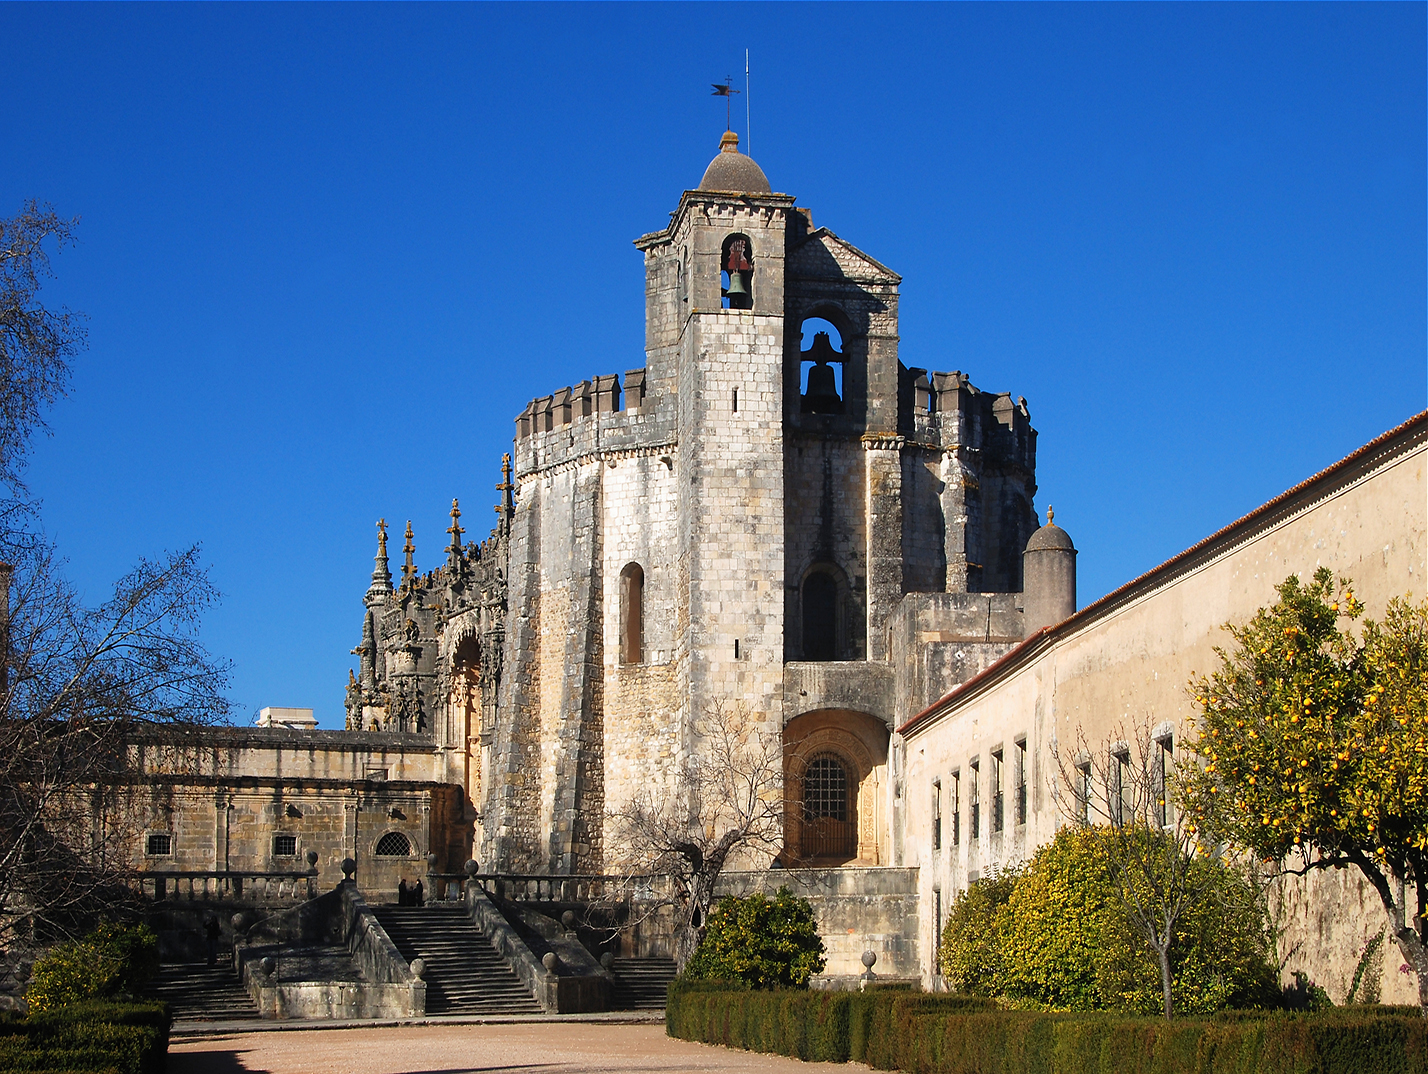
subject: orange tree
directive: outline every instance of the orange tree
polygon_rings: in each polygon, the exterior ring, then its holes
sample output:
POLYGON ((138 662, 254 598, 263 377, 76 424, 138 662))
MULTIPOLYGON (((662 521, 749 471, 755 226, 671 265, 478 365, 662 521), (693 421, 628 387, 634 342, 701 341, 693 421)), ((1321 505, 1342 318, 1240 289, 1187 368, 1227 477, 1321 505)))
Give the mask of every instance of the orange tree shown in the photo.
POLYGON ((1291 575, 1278 589, 1279 600, 1241 627, 1226 626, 1236 643, 1232 649, 1217 649, 1221 667, 1211 675, 1190 681, 1201 715, 1196 751, 1203 764, 1182 772, 1182 794, 1205 838, 1233 841, 1292 874, 1332 868, 1357 868, 1376 890, 1390 918, 1393 939, 1418 978, 1420 1005, 1428 1018, 1428 732, 1428 603, 1412 605, 1400 597, 1390 601, 1383 622, 1366 621, 1357 640, 1345 626, 1364 611, 1347 582, 1321 567, 1308 585, 1291 575), (1409 888, 1415 888, 1412 912, 1407 904, 1409 888))

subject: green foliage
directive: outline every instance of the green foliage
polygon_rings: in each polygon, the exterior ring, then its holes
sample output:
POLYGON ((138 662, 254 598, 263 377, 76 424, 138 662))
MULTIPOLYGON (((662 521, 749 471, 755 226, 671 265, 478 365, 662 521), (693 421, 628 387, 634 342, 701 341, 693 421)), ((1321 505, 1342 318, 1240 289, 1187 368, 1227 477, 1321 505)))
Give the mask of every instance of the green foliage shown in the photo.
MULTIPOLYGON (((961 994, 1001 997, 1016 1006, 1069 1010, 1111 1010, 1152 1015, 1162 1009, 1157 957, 1127 917, 1111 875, 1107 846, 1116 833, 1104 828, 1066 828, 1036 854, 1025 869, 978 881, 957 898, 943 932, 941 964, 950 988, 961 994)), ((1172 952, 1172 994, 1181 1013, 1208 1013, 1233 1005, 1263 1006, 1272 1003, 1277 991, 1269 959, 1270 935, 1262 902, 1255 887, 1221 862, 1203 858, 1192 863, 1191 889, 1200 893, 1180 919, 1172 952)), ((1145 838, 1169 838, 1148 832, 1145 838)))
POLYGON ((809 902, 781 887, 772 901, 760 892, 744 898, 727 896, 710 912, 706 935, 684 971, 688 979, 740 981, 754 988, 806 987, 809 977, 821 971, 825 964, 824 949, 809 902))
POLYGON ((164 1071, 170 1021, 167 1005, 161 1002, 128 1003, 90 999, 45 1012, 32 1013, 25 1018, 0 1022, 0 1069, 7 1071, 62 1071, 85 1074, 111 1071, 115 1074, 160 1074, 164 1071))
POLYGON ((1000 927, 1000 912, 1010 898, 1015 883, 1022 873, 1014 868, 989 875, 978 880, 959 893, 952 906, 943 929, 939 960, 942 972, 954 992, 969 995, 988 996, 1000 993, 1004 947, 1000 927))
POLYGON ((1412 606, 1401 599, 1390 601, 1384 623, 1365 622, 1360 643, 1339 621, 1356 619, 1363 610, 1344 581, 1322 567, 1307 586, 1293 575, 1278 587, 1279 600, 1242 627, 1227 627, 1237 644, 1232 651, 1219 650, 1220 669, 1191 683, 1202 712, 1197 750, 1205 766, 1186 782, 1186 799, 1211 837, 1228 838, 1270 861, 1313 851, 1382 867, 1399 877, 1428 862, 1428 604, 1412 606))
POLYGON ((1000 912, 1000 929, 1005 947, 999 992, 1011 998, 1058 1009, 1089 1010, 1106 1006, 1097 984, 1097 965, 1108 942, 1105 926, 1111 912, 1112 882, 1099 829, 1064 828, 1053 841, 1037 851, 1000 912))
POLYGON ((736 991, 674 985, 667 1008, 667 1030, 672 1037, 818 1061, 858 1061, 878 1070, 897 1070, 912 1074, 1021 1074, 1247 1074, 1357 1074, 1362 1071, 1404 1074, 1428 1070, 1428 1024, 1411 1008, 1322 1012, 1315 1015, 1236 1011, 1233 1017, 1163 1019, 1001 1010, 980 999, 901 992, 736 991))
POLYGON ((136 995, 158 971, 158 937, 147 925, 127 926, 105 922, 83 939, 58 945, 35 964, 25 997, 32 1012, 45 1012, 89 999, 136 995))

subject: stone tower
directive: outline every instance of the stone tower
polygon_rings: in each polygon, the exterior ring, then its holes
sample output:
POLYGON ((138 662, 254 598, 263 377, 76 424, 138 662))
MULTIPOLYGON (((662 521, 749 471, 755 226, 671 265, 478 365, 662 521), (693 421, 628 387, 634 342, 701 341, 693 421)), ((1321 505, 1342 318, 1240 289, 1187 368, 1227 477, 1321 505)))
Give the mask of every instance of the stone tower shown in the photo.
POLYGON ((980 392, 965 375, 905 368, 898 359, 899 276, 824 227, 769 182, 728 131, 697 188, 684 191, 667 227, 636 239, 646 270, 646 364, 621 376, 603 374, 532 401, 519 416, 500 525, 477 557, 454 536, 446 565, 426 575, 409 565, 393 592, 382 543, 351 693, 359 725, 431 727, 448 750, 465 738, 472 852, 493 868, 520 872, 595 873, 612 866, 606 818, 639 793, 671 785, 680 764, 701 752, 701 720, 740 707, 784 741, 786 788, 785 863, 889 862, 897 788, 887 769, 889 735, 900 722, 1007 651, 1023 637, 1022 553, 1038 523, 1033 507, 1036 436, 1023 400, 980 392))

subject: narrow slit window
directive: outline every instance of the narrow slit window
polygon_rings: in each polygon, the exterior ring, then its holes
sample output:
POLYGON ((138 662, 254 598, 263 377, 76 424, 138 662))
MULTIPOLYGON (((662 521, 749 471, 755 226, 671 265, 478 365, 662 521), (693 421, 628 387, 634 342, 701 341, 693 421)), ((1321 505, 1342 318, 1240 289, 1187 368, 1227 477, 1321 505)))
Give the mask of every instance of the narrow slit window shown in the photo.
POLYGON ((960 802, 960 775, 959 771, 954 771, 950 777, 949 792, 949 804, 952 821, 952 846, 960 846, 961 823, 960 802))
POLYGON ((939 780, 934 780, 932 786, 932 842, 934 851, 942 849, 942 813, 941 796, 942 788, 939 780))
POLYGON ((630 563, 621 571, 621 638, 620 642, 621 664, 639 664, 644 662, 644 598, 645 576, 642 567, 636 563, 630 563))
POLYGON ((1004 755, 1001 749, 993 752, 991 756, 992 806, 992 829, 994 833, 1001 832, 1004 827, 1004 798, 1003 779, 1004 755))
POLYGON ((1016 825, 1024 825, 1027 821, 1027 749, 1025 739, 1021 739, 1016 742, 1016 760, 1017 764, 1016 777, 1016 825))
POLYGON ((970 802, 969 806, 970 838, 976 840, 980 838, 981 823, 980 818, 980 761, 973 761, 970 766, 970 802))
POLYGON ((1168 827, 1173 819, 1172 809, 1169 801, 1169 790, 1168 783, 1173 757, 1173 739, 1169 736, 1154 740, 1153 774, 1153 805, 1157 822, 1162 829, 1168 827))

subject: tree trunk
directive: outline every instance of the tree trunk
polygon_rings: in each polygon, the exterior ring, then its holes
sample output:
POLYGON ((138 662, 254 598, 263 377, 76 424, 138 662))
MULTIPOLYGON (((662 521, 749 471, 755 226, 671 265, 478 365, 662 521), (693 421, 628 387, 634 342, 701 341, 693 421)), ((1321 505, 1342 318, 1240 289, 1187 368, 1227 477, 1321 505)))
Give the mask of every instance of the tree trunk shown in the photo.
POLYGON ((1162 946, 1157 945, 1156 949, 1160 968, 1163 999, 1163 1009, 1164 1017, 1168 1019, 1173 1018, 1172 980, 1169 955, 1169 944, 1162 946))

